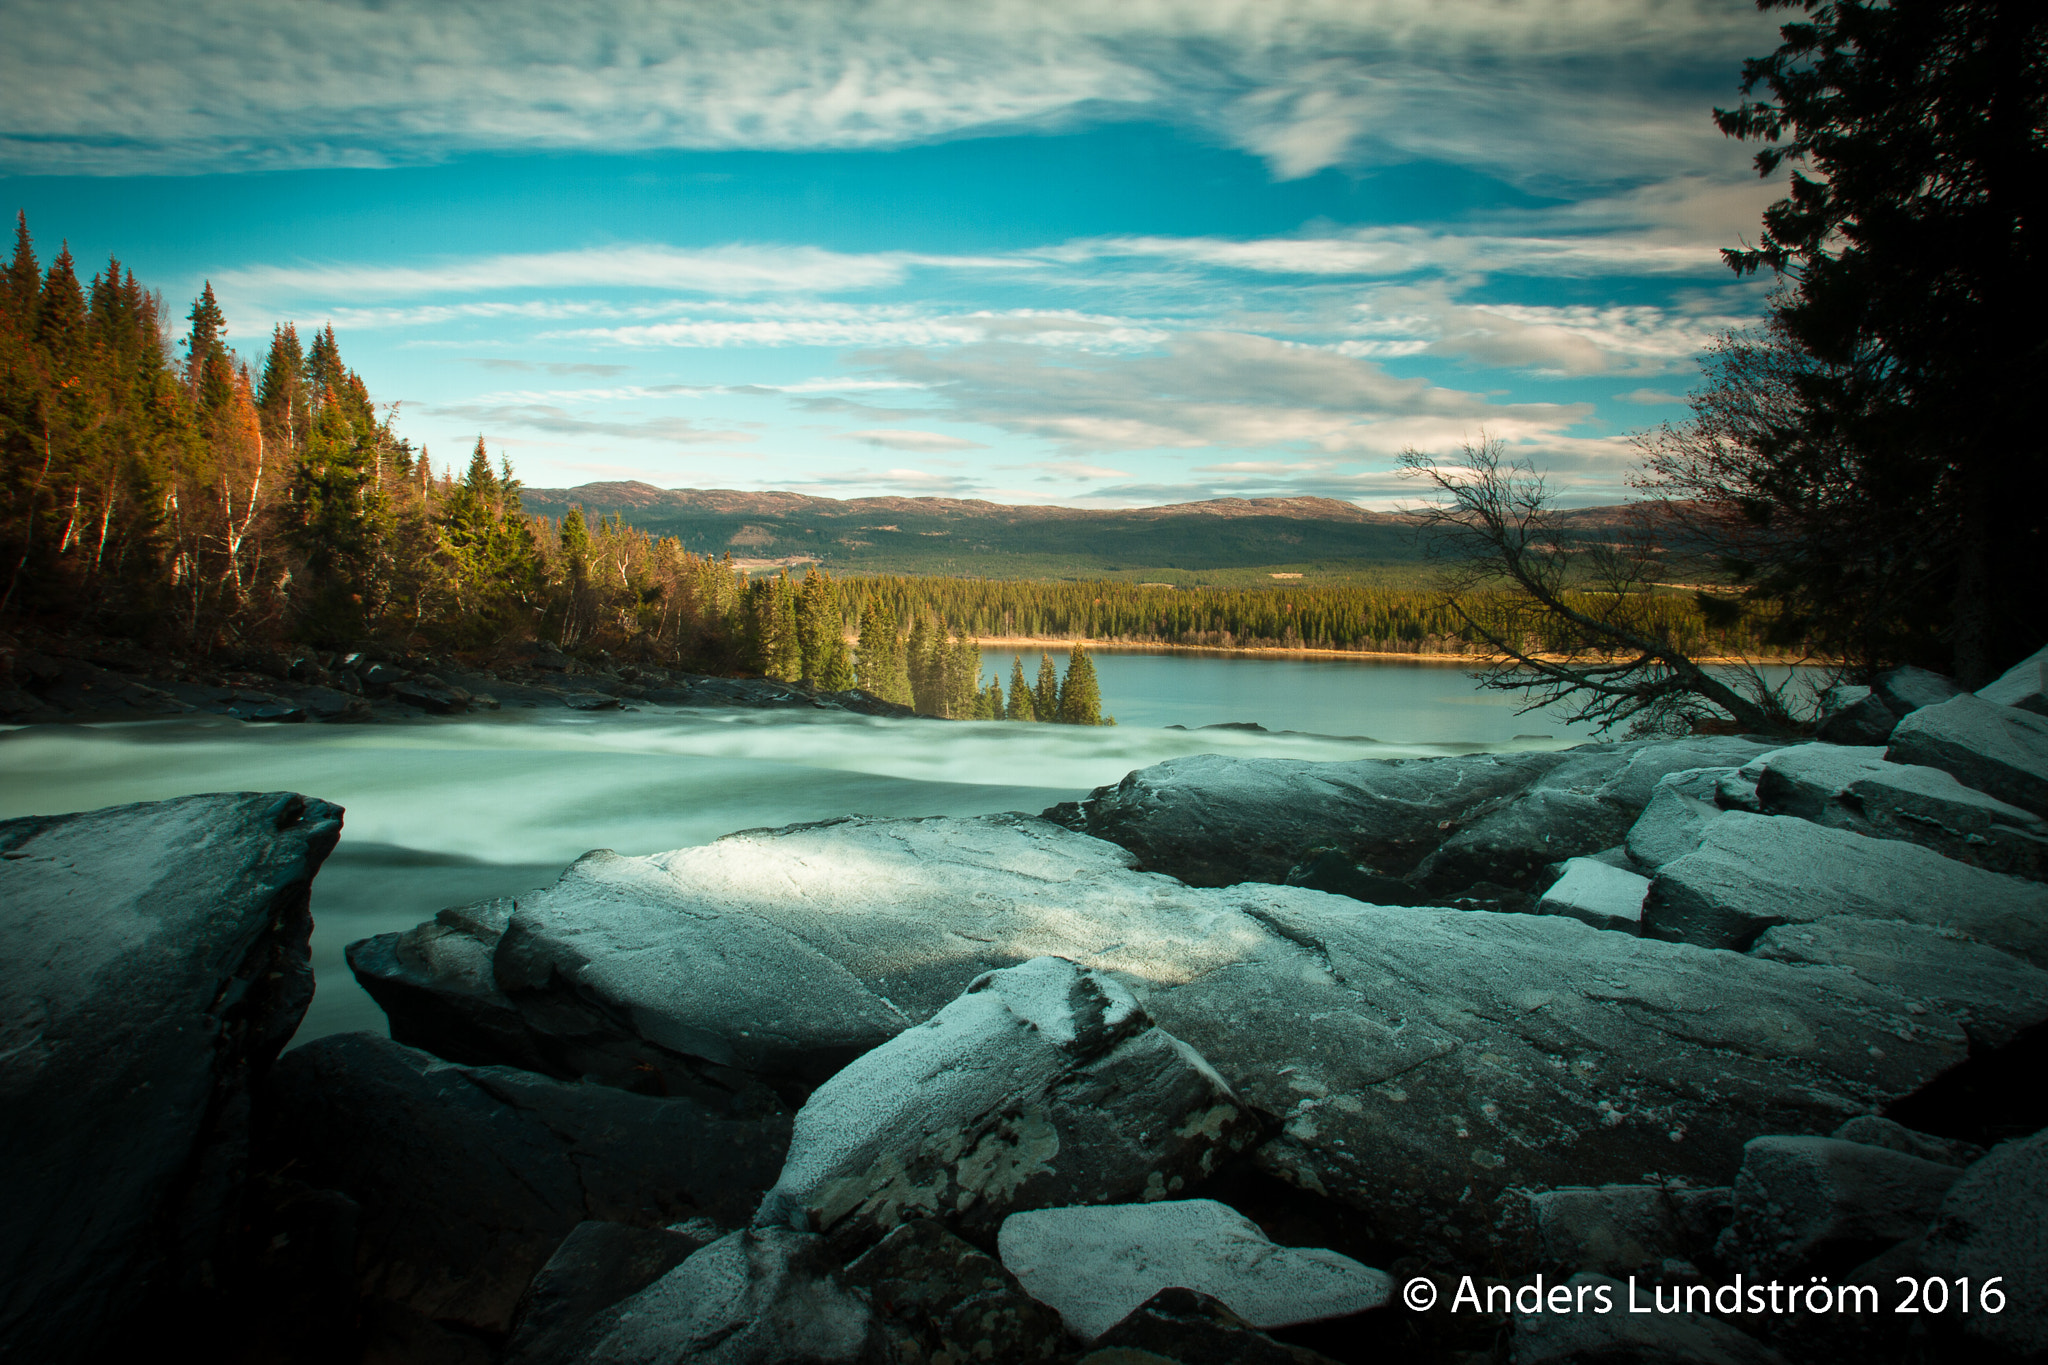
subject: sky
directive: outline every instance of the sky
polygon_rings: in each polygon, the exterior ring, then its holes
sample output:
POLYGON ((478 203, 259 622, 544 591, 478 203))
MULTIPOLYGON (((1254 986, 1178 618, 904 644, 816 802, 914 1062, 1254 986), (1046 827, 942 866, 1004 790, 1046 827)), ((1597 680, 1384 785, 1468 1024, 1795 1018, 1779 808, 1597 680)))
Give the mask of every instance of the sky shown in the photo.
POLYGON ((1741 62, 1775 47, 1777 21, 1744 0, 879 0, 619 0, 574 4, 510 0, 0 0, 0 208, 25 210, 44 264, 67 242, 86 273, 116 255, 181 318, 210 281, 240 353, 258 366, 275 324, 335 328, 343 357, 436 465, 463 464, 479 435, 532 487, 632 478, 663 487, 784 489, 837 498, 895 493, 1115 508, 1228 496, 1328 496, 1383 509, 1421 500, 1397 461, 1410 448, 1452 462, 1466 443, 1492 438, 1535 465, 1567 506, 1623 501, 1639 432, 1682 419, 1707 346, 1758 317, 1771 282, 1734 278, 1717 253, 1756 238, 1761 209, 1783 192, 1710 117, 1738 100, 1741 62))

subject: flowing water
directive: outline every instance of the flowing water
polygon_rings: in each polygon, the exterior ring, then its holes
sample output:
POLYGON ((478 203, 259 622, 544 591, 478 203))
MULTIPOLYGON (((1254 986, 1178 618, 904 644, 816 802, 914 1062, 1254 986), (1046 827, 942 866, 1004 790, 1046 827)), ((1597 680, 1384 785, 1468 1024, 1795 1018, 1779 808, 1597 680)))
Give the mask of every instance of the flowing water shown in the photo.
MULTIPOLYGON (((314 884, 316 999, 298 1038, 384 1025, 382 1016, 348 974, 341 951, 354 938, 408 928, 444 906, 548 885, 568 862, 596 847, 637 855, 704 842, 730 831, 856 814, 899 816, 1037 811, 1168 757, 1198 753, 1327 760, 1557 747, 1593 736, 1543 713, 1517 715, 1513 697, 1483 693, 1455 666, 1367 660, 1106 652, 1093 655, 1113 728, 891 720, 811 711, 673 710, 587 714, 548 710, 361 726, 258 726, 222 719, 17 729, 0 735, 0 818, 86 809, 207 791, 291 789, 345 806, 344 837, 314 884), (1194 727, 1253 721, 1276 733, 1194 727)), ((983 658, 1008 680, 1011 654, 991 650, 983 658)))

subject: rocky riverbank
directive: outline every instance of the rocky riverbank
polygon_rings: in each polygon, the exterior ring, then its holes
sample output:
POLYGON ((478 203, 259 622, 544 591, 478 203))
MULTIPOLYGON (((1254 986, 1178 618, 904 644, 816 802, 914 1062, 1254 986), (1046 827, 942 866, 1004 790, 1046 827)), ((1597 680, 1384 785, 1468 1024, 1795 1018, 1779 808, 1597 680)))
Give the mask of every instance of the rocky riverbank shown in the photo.
POLYGON ((390 1035, 334 1035, 269 1060, 301 1010, 303 883, 332 841, 332 809, 297 797, 210 797, 0 826, 11 960, 69 964, 10 975, 5 1004, 10 1182, 38 1182, 26 1216, 6 1223, 7 1347, 27 1359, 79 1359, 201 1325, 232 1359, 557 1362, 1373 1361, 1640 1362, 2023 1361, 2048 1358, 2048 862, 2048 650, 1978 695, 1935 687, 1836 698, 1860 745, 1706 737, 1526 754, 1324 764, 1189 758, 1150 767, 1042 816, 859 818, 752 831, 646 858, 593 851, 541 893, 466 907, 351 947, 350 966, 389 1015, 390 1035), (146 1026, 164 1085, 89 1064, 146 1026), (162 1178, 109 1183, 143 1143, 162 1178), (1949 1307, 1901 1314, 1902 1280, 1949 1307))
POLYGON ((270 723, 392 721, 513 709, 558 708, 587 711, 657 707, 810 708, 907 717, 911 710, 860 691, 820 692, 775 680, 713 677, 615 661, 603 654, 575 658, 543 643, 526 643, 483 659, 462 660, 372 647, 356 651, 251 651, 228 659, 196 660, 144 649, 122 640, 0 639, 0 723, 116 721, 207 715, 270 723))

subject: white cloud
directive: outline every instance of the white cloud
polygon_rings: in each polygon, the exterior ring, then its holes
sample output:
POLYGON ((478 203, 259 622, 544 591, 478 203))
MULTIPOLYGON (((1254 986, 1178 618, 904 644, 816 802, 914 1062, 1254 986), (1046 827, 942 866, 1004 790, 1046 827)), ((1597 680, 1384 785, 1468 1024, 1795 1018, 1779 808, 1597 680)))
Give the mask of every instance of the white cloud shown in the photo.
POLYGON ((875 429, 843 433, 842 438, 878 447, 916 453, 987 449, 985 444, 956 436, 911 429, 875 429))
POLYGON ((569 10, 538 0, 196 0, 173 6, 110 0, 12 0, 8 42, 0 47, 0 158, 23 170, 116 173, 319 165, 379 165, 477 149, 809 148, 890 146, 998 128, 1128 116, 1190 124, 1265 158, 1284 177, 1335 165, 1426 156, 1491 167, 1517 179, 1615 180, 1729 159, 1686 76, 1704 65, 1733 79, 1741 59, 1776 45, 1772 18, 1720 0, 1559 0, 1539 5, 1421 0, 1169 0, 1111 6, 1092 0, 870 0, 860 3, 587 0, 569 10))
POLYGON ((1649 406, 1671 404, 1683 404, 1689 401, 1687 395, 1645 388, 1639 388, 1631 391, 1613 395, 1616 401, 1637 405, 1649 406))

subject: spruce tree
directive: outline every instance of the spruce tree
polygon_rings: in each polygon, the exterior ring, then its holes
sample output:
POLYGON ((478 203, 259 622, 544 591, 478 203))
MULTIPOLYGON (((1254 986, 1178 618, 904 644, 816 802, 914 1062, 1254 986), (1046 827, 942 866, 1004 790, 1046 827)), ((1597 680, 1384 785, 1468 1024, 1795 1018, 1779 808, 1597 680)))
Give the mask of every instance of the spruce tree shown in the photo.
POLYGON ((41 287, 41 270, 34 253, 30 234, 26 224, 25 211, 18 211, 15 247, 5 278, 4 290, 0 290, 0 307, 9 321, 24 334, 31 333, 34 328, 41 287))
POLYGON ((226 323, 208 281, 189 312, 190 330, 185 342, 187 357, 185 380, 188 396, 205 421, 218 421, 232 404, 234 395, 233 362, 226 345, 226 323))
POLYGON ((978 714, 983 694, 980 678, 980 651, 977 643, 961 633, 945 647, 944 665, 946 708, 945 714, 957 719, 972 719, 978 714))
POLYGON ((913 708, 920 714, 945 715, 943 636, 929 617, 919 615, 912 625, 906 648, 906 663, 913 708))
POLYGON ((977 718, 987 720, 1003 720, 1006 715, 1006 703, 1000 679, 992 674, 977 711, 977 718))
POLYGON ((1033 698, 1034 718, 1047 723, 1059 720, 1059 676, 1056 667, 1047 654, 1042 652, 1033 698))
POLYGON ((1063 724, 1096 726, 1103 723, 1100 707, 1100 694, 1094 667, 1084 647, 1077 641, 1071 649, 1067 671, 1060 687, 1058 719, 1063 724))
POLYGON ((1014 658, 1009 691, 1004 717, 1012 721, 1033 721, 1037 719, 1033 693, 1025 678, 1020 654, 1014 658))
POLYGON ((837 645, 839 654, 844 652, 843 627, 836 595, 828 575, 814 568, 807 572, 802 583, 797 606, 802 679, 813 686, 819 686, 837 645))
POLYGON ((856 660, 856 686, 872 695, 883 696, 888 679, 900 664, 900 644, 897 638, 895 618, 881 597, 869 598, 862 612, 856 660))
POLYGON ((293 450, 304 443, 310 415, 305 377, 306 361, 294 324, 284 323, 275 328, 257 391, 256 400, 266 440, 285 450, 293 450))

